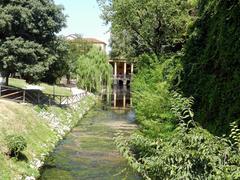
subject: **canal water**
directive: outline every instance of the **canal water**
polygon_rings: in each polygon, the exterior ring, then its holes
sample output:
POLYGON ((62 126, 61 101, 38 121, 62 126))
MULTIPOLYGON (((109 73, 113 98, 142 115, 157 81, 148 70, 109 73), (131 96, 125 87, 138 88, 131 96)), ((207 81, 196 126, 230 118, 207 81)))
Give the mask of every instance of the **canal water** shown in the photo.
MULTIPOLYGON (((130 168, 118 152, 113 141, 113 137, 119 132, 123 132, 127 135, 133 131, 136 127, 134 120, 134 112, 128 107, 130 103, 129 95, 124 92, 116 92, 117 94, 110 96, 110 106, 106 106, 106 103, 97 106, 86 115, 73 130, 56 148, 47 161, 44 167, 43 167, 40 179, 44 180, 111 180, 130 179, 128 180, 141 179, 130 168), (124 95, 125 99, 123 100, 124 95)), ((103 96, 106 102, 108 98, 108 96, 103 96)))

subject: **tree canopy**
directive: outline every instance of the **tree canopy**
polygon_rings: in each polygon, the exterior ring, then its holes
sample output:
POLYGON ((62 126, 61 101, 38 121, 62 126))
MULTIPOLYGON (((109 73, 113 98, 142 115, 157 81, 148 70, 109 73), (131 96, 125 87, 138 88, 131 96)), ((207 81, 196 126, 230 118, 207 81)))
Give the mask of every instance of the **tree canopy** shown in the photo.
POLYGON ((0 71, 4 72, 8 77, 10 73, 18 73, 29 82, 33 82, 38 80, 43 77, 45 72, 49 69, 50 65, 57 61, 59 57, 57 54, 61 48, 58 48, 59 42, 56 33, 60 32, 61 28, 65 26, 65 17, 62 12, 63 8, 55 5, 53 0, 2 0, 0 4, 0 71))
POLYGON ((42 80, 49 83, 54 83, 59 82, 61 77, 66 76, 68 83, 70 83, 70 79, 72 78, 76 78, 77 71, 78 65, 78 58, 82 55, 86 55, 90 50, 92 46, 90 43, 85 40, 79 35, 76 39, 70 40, 68 40, 64 37, 59 37, 57 42, 56 55, 58 60, 54 62, 54 63, 50 65, 49 70, 44 74, 44 78, 42 80))
POLYGON ((176 51, 181 49, 187 29, 189 23, 191 23, 192 16, 190 16, 193 10, 193 1, 185 0, 173 0, 170 4, 168 0, 145 0, 141 1, 135 0, 114 0, 110 1, 102 0, 98 0, 99 3, 103 10, 102 16, 106 23, 111 23, 111 34, 112 56, 128 56, 132 57, 140 55, 144 53, 154 53, 155 55, 159 55, 164 52, 171 51, 176 51))
POLYGON ((78 59, 81 55, 85 55, 89 52, 92 47, 92 44, 91 44, 85 40, 80 36, 79 37, 73 40, 69 41, 68 42, 69 54, 68 58, 70 62, 69 63, 69 70, 67 74, 70 77, 75 77, 77 72, 78 63, 78 59))

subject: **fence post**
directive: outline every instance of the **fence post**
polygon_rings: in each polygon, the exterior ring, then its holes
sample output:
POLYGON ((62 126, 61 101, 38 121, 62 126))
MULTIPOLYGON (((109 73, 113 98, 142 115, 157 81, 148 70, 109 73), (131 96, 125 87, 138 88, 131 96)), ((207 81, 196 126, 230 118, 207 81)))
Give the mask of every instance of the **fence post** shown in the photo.
POLYGON ((37 103, 40 104, 40 95, 38 91, 37 94, 37 103))
POLYGON ((25 90, 23 90, 23 103, 25 103, 25 98, 26 94, 25 90))

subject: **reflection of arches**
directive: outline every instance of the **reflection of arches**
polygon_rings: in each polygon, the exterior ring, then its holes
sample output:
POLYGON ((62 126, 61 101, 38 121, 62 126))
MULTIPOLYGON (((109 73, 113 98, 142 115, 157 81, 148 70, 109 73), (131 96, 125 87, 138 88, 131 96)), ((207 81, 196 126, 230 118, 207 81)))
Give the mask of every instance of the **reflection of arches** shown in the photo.
POLYGON ((118 83, 119 86, 123 86, 124 84, 123 80, 119 80, 118 83))
POLYGON ((130 87, 130 80, 127 80, 127 85, 126 83, 127 87, 130 87))

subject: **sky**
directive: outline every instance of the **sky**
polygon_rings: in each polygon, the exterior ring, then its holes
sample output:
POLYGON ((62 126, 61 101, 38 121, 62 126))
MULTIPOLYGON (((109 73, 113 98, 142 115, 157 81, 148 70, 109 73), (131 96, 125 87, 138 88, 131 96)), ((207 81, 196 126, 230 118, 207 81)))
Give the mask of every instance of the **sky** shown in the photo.
POLYGON ((109 28, 105 25, 103 21, 100 17, 101 12, 96 1, 97 0, 54 0, 56 5, 63 5, 65 9, 64 12, 68 17, 67 20, 67 27, 62 30, 59 34, 62 35, 68 35, 78 33, 76 34, 81 34, 82 36, 86 38, 87 37, 96 38, 108 44, 109 38, 110 38, 110 34, 108 31, 109 28))

